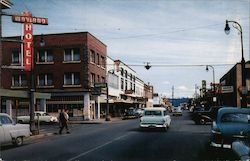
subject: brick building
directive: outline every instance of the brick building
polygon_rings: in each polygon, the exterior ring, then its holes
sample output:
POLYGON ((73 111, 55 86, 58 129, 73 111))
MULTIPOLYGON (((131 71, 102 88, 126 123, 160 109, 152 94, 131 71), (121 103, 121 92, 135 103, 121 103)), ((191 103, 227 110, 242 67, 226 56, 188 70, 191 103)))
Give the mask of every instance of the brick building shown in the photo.
MULTIPOLYGON (((41 109, 50 112, 57 112, 59 108, 67 107, 70 111, 70 116, 84 116, 84 119, 95 119, 100 111, 95 105, 95 99, 93 99, 90 93, 90 88, 93 87, 95 82, 105 82, 106 78, 106 63, 107 49, 106 45, 88 32, 80 32, 78 33, 66 33, 60 34, 38 35, 34 36, 34 74, 35 90, 39 92, 51 93, 51 99, 47 100, 36 100, 36 110, 41 109), (40 44, 41 40, 43 40, 46 44, 40 44)), ((14 42, 3 42, 3 46, 2 65, 11 68, 6 68, 2 69, 2 85, 4 89, 21 90, 29 91, 31 84, 30 73, 19 69, 12 69, 12 67, 21 66, 22 59, 21 56, 21 47, 20 43, 14 42)), ((28 100, 19 100, 19 108, 23 110, 28 109, 28 100)), ((2 103, 4 105, 7 98, 3 98, 2 103)), ((13 38, 17 39, 18 37, 13 38)))

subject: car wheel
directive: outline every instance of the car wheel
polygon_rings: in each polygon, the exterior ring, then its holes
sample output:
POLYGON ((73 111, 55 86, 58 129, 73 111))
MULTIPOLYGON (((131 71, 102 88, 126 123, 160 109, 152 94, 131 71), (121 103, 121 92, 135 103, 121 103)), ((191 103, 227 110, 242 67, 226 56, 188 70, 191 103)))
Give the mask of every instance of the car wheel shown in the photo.
POLYGON ((206 123, 205 119, 201 118, 200 120, 200 124, 203 125, 207 124, 206 123))
POLYGON ((14 143, 16 146, 20 146, 23 145, 23 137, 17 137, 16 139, 15 137, 14 143))
POLYGON ((18 120, 18 123, 22 124, 24 122, 22 120, 18 120))

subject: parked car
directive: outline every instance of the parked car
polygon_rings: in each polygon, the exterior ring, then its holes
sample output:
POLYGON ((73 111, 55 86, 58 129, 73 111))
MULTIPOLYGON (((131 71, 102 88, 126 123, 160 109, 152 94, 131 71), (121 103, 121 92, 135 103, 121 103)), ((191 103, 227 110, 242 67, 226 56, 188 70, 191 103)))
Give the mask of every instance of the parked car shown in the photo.
POLYGON ((175 106, 175 108, 174 106, 172 110, 173 116, 179 116, 177 115, 182 116, 182 110, 181 106, 175 106))
POLYGON ((207 109, 203 109, 205 110, 200 109, 196 111, 194 111, 192 115, 192 119, 195 123, 196 124, 201 124, 203 125, 209 122, 213 122, 217 115, 218 110, 223 106, 212 106, 207 109))
POLYGON ((11 117, 7 114, 3 113, 0 113, 0 143, 1 145, 4 144, 12 143, 17 146, 21 146, 23 143, 23 138, 25 137, 29 137, 31 133, 30 134, 30 129, 29 125, 27 125, 15 124, 11 117))
MULTIPOLYGON (((37 122, 39 117, 39 120, 42 123, 54 123, 58 122, 58 121, 57 117, 49 115, 48 113, 41 111, 35 111, 35 118, 34 116, 35 122, 36 120, 37 122)), ((20 123, 29 123, 30 121, 30 116, 18 116, 17 118, 17 122, 20 123)))
POLYGON ((213 147, 227 148, 231 148, 232 143, 236 140, 247 140, 250 135, 250 126, 249 122, 250 116, 250 109, 241 108, 233 107, 226 107, 219 109, 216 120, 213 122, 211 132, 211 141, 210 145, 213 147))
POLYGON ((144 109, 140 108, 136 108, 138 109, 135 109, 135 115, 138 117, 142 117, 143 113, 144 113, 144 109))
POLYGON ((145 108, 144 110, 144 114, 140 119, 140 127, 143 128, 164 128, 162 129, 166 130, 170 127, 171 119, 167 112, 166 108, 158 107, 156 108, 145 108))
POLYGON ((122 117, 122 119, 132 119, 137 118, 135 111, 135 108, 131 107, 127 109, 126 109, 122 117))

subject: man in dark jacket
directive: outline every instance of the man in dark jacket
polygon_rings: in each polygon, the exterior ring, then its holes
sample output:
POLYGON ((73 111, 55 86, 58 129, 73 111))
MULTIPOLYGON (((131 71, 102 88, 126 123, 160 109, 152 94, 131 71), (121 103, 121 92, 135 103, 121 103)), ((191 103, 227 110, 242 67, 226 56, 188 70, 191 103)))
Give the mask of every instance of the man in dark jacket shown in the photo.
POLYGON ((62 134, 62 131, 65 127, 67 134, 69 134, 68 123, 69 116, 68 115, 68 110, 66 109, 62 109, 59 115, 59 125, 60 127, 59 134, 62 134))

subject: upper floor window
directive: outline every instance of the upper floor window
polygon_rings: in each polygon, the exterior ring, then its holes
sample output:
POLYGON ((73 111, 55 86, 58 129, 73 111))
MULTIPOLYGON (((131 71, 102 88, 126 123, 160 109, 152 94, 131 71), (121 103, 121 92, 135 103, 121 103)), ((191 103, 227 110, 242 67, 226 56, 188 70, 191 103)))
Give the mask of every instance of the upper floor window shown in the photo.
POLYGON ((126 69, 125 71, 125 78, 129 77, 128 76, 128 73, 126 69))
POLYGON ((90 62, 95 63, 95 52, 92 50, 90 50, 90 62))
POLYGON ((13 75, 12 78, 12 86, 17 87, 23 87, 27 86, 27 79, 25 74, 20 74, 18 75, 13 75))
POLYGON ((39 74, 38 77, 38 85, 41 86, 52 86, 53 84, 53 75, 51 74, 39 74))
POLYGON ((104 83, 105 83, 105 77, 101 77, 101 82, 104 83))
POLYGON ((97 55, 97 65, 100 65, 100 56, 98 52, 97 55))
POLYGON ((105 61, 105 57, 101 56, 101 67, 105 68, 105 63, 106 65, 105 61))
POLYGON ((64 61, 68 62, 71 61, 80 61, 80 50, 76 48, 72 49, 65 49, 64 54, 64 61))
POLYGON ((64 85, 80 85, 80 73, 65 73, 64 76, 64 85))
POLYGON ((19 51, 13 51, 12 54, 12 64, 21 64, 20 61, 21 63, 21 59, 19 51))
POLYGON ((124 74, 124 70, 125 69, 121 68, 121 76, 125 75, 124 74))
POLYGON ((93 73, 91 73, 91 81, 90 82, 92 87, 94 85, 95 81, 95 74, 93 73))
POLYGON ((122 77, 121 80, 121 90, 124 90, 124 81, 122 77))
POLYGON ((51 50, 40 50, 38 53, 38 62, 45 62, 43 63, 49 62, 53 62, 54 61, 53 54, 51 50))

